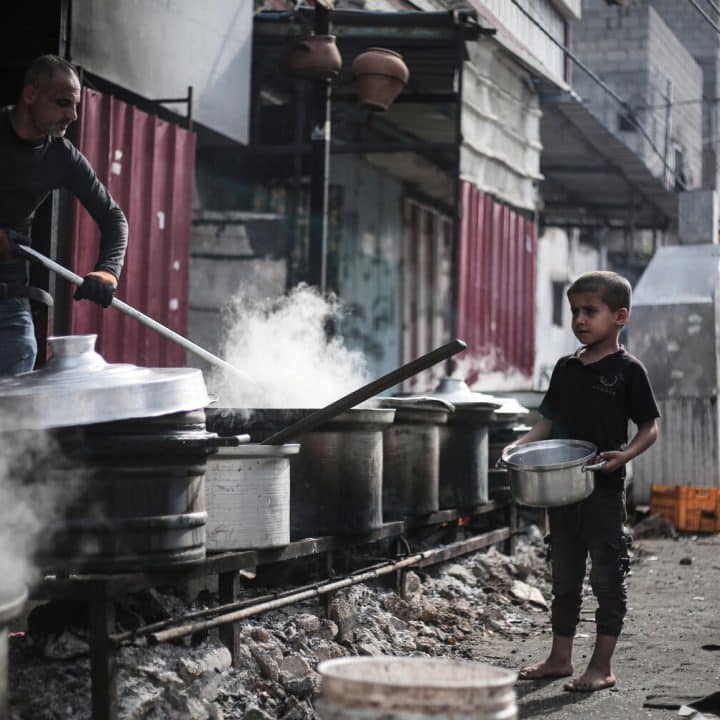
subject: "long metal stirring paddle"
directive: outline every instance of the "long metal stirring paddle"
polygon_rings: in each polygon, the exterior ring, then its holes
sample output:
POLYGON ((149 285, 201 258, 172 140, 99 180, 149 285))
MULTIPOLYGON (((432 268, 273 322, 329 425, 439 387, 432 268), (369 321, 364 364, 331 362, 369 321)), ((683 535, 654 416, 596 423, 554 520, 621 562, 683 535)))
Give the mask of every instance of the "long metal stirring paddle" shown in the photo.
MULTIPOLYGON (((143 325, 155 331, 167 339, 181 346, 190 352, 242 380, 252 385, 258 384, 244 373, 226 361, 218 357, 179 334, 117 298, 113 298, 111 305, 121 312, 133 318, 143 325)), ((37 262, 77 287, 83 283, 83 278, 29 246, 22 244, 17 244, 17 250, 30 259, 37 262)))

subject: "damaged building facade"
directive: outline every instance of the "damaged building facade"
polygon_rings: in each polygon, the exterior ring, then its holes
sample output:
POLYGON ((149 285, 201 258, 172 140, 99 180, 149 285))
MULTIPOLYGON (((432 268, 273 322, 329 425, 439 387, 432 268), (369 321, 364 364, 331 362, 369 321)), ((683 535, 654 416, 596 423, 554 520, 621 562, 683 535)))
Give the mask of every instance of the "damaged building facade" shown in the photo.
MULTIPOLYGON (((654 249, 677 238, 679 190, 688 196, 710 190, 713 108, 689 102, 711 89, 718 50, 707 37, 692 44, 701 29, 660 2, 620 7, 578 0, 472 0, 449 3, 426 0, 420 3, 336 4, 331 21, 344 64, 332 87, 326 288, 339 296, 345 311, 339 330, 350 347, 365 353, 370 375, 378 375, 458 335, 470 348, 458 371, 473 381, 489 374, 495 383, 542 390, 556 357, 575 348, 563 291, 583 271, 604 266, 638 278, 654 249), (350 66, 357 55, 374 44, 401 52, 410 70, 410 82, 386 113, 369 113, 358 105, 350 66)), ((192 38, 191 25, 150 8, 141 22, 117 7, 91 12, 57 2, 43 38, 7 56, 16 74, 37 53, 56 50, 82 65, 86 88, 76 141, 129 214, 132 240, 119 295, 215 353, 223 350, 223 307, 241 292, 253 300, 276 298, 299 283, 314 281, 310 247, 313 127, 317 104, 312 81, 290 76, 282 68, 285 49, 312 25, 312 7, 293 11, 277 1, 252 11, 248 3, 216 5, 206 38, 192 38), (124 27, 116 46, 105 50, 95 41, 110 27, 124 27), (185 47, 206 47, 187 73, 185 47), (165 28, 153 44, 146 41, 152 27, 165 28), (230 27, 231 43, 220 42, 219 28, 230 27), (159 281, 147 286, 145 268, 159 281)), ((53 319, 53 332, 101 330, 100 347, 110 360, 182 364, 185 354, 134 325, 59 301, 53 319)), ((89 260, 80 249, 94 243, 93 226, 81 209, 59 197, 36 228, 38 246, 79 267, 89 260)), ((436 378, 426 373, 405 390, 428 389, 436 378)), ((18 81, 8 76, 3 87, 10 103, 18 81)), ((47 276, 35 279, 41 287, 56 282, 47 276)))

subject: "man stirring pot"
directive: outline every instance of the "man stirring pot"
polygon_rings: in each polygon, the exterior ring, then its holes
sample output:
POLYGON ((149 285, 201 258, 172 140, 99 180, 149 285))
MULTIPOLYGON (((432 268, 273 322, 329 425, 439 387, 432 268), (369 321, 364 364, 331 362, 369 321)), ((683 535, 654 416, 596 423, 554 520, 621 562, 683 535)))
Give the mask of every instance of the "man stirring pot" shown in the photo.
POLYGON ((57 56, 43 55, 34 60, 26 70, 22 91, 16 106, 0 110, 0 376, 26 372, 33 368, 37 353, 29 300, 51 303, 49 296, 41 290, 29 286, 26 262, 17 255, 16 244, 26 242, 36 211, 53 189, 66 188, 76 196, 94 219, 101 232, 99 256, 94 270, 87 274, 74 296, 75 300, 88 299, 106 308, 112 301, 127 247, 128 225, 124 214, 96 175, 87 160, 65 136, 68 126, 76 120, 81 88, 74 66, 57 56))

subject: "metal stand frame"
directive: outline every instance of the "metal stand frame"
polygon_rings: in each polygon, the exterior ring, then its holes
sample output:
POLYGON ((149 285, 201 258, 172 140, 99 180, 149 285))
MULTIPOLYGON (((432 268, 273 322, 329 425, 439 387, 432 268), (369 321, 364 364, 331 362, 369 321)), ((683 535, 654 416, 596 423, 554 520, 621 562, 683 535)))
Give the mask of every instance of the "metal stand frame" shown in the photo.
MULTIPOLYGON (((92 720, 117 720, 118 714, 115 657, 117 644, 114 640, 116 599, 124 595, 150 588, 184 582, 197 578, 217 575, 220 605, 236 602, 240 589, 239 571, 273 563, 290 561, 322 554, 327 558, 327 571, 333 573, 333 553, 382 541, 396 542, 401 555, 409 547, 405 538, 407 532, 413 529, 456 522, 462 516, 477 516, 503 510, 507 525, 445 546, 443 551, 417 565, 423 567, 502 542, 505 552, 514 549, 514 538, 517 532, 517 512, 513 502, 493 500, 469 511, 444 510, 414 521, 385 523, 381 528, 361 536, 331 536, 299 540, 279 549, 212 554, 201 562, 155 571, 100 575, 52 576, 46 578, 33 592, 33 598, 49 600, 61 599, 86 601, 89 606, 89 637, 91 669, 92 720)), ((239 623, 232 622, 219 627, 220 640, 228 647, 235 665, 240 647, 239 623)), ((404 588, 404 570, 398 570, 394 581, 401 594, 404 588)))

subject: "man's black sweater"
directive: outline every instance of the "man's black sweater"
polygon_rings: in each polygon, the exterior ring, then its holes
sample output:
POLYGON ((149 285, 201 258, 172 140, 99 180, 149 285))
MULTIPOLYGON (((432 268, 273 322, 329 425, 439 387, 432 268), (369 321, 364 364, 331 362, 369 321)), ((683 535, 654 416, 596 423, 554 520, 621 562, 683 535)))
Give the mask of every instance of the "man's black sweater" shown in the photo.
MULTIPOLYGON (((75 195, 98 224, 101 234, 99 258, 94 270, 106 270, 119 277, 127 244, 128 227, 125 216, 95 174, 87 160, 70 141, 63 138, 47 137, 38 144, 25 141, 16 134, 10 122, 9 107, 0 111, 0 228, 9 228, 28 236, 35 213, 50 192, 55 189, 66 188, 75 195)), ((27 281, 26 264, 22 259, 0 264, 0 282, 24 285, 27 281)))

